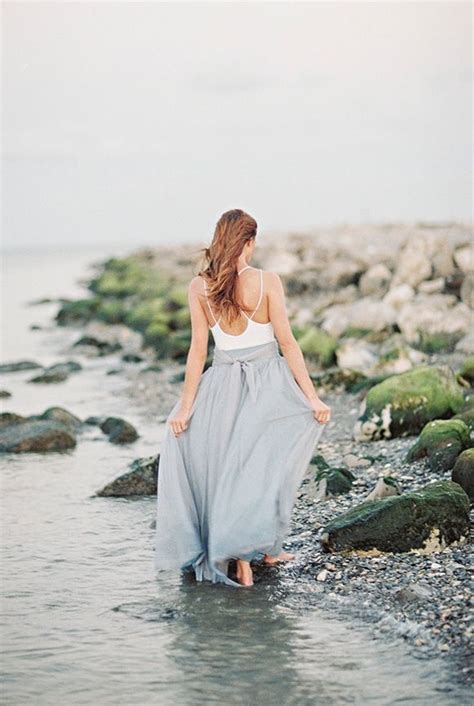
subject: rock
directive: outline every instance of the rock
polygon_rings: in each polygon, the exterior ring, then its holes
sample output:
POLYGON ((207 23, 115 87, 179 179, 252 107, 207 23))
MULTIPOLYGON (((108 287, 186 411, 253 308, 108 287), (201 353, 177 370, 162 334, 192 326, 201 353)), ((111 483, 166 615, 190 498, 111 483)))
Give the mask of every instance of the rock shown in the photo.
POLYGON ((459 454, 465 449, 471 446, 469 429, 464 422, 458 419, 437 419, 426 424, 416 442, 410 449, 405 459, 410 462, 427 456, 430 469, 436 472, 442 472, 452 468, 459 454))
POLYGON ((336 351, 337 364, 340 368, 354 370, 366 374, 370 374, 374 368, 378 360, 375 347, 362 340, 354 338, 349 338, 341 343, 336 351))
POLYGON ((51 371, 46 370, 41 374, 36 376, 28 380, 28 382, 35 383, 47 383, 47 384, 63 382, 69 377, 69 373, 65 370, 61 370, 51 371))
POLYGON ((367 495, 366 500, 372 501, 401 494, 401 489, 397 480, 391 476, 386 476, 378 479, 377 483, 371 492, 367 495))
POLYGON ((141 362, 144 360, 143 356, 133 353, 126 353, 122 355, 122 359, 124 362, 137 363, 141 362))
POLYGON ((452 417, 453 420, 458 419, 465 423, 468 428, 470 432, 474 431, 474 400, 472 400, 466 404, 460 412, 452 417))
POLYGON ((445 286, 445 279, 442 277, 431 280, 426 280, 422 282, 418 285, 418 291, 424 294, 443 293, 445 286))
MULTIPOLYGON (((99 321, 90 321, 84 329, 84 336, 94 341, 96 346, 113 351, 122 350, 126 353, 140 354, 143 344, 143 336, 141 332, 137 331, 122 323, 106 323, 99 321)), ((147 303, 143 301, 143 306, 147 303)))
POLYGON ((361 406, 360 415, 354 427, 353 438, 358 441, 365 441, 417 434, 428 421, 450 417, 461 409, 464 403, 461 388, 456 381, 452 370, 447 366, 422 366, 402 374, 391 376, 380 383, 370 388, 361 406))
POLYGON ((137 495, 155 495, 157 492, 157 482, 159 463, 159 455, 135 459, 130 465, 130 470, 113 481, 97 492, 97 496, 108 497, 125 497, 137 495))
POLYGON ((99 426, 104 423, 107 418, 106 416, 88 416, 84 421, 85 424, 93 426, 99 426))
POLYGON ((357 283, 363 273, 364 269, 362 264, 351 259, 346 259, 342 257, 332 259, 320 274, 320 287, 326 289, 337 289, 355 283, 357 283))
POLYGON ((329 465, 321 454, 316 454, 316 455, 312 457, 310 463, 311 465, 315 465, 318 469, 323 470, 328 469, 331 467, 329 465))
POLYGON ((399 602, 403 604, 407 603, 411 603, 419 601, 425 602, 430 600, 433 597, 429 587, 420 585, 419 583, 412 583, 399 589, 394 592, 394 598, 399 602))
POLYGON ((471 332, 462 337, 455 345, 455 350, 462 353, 469 354, 474 354, 474 332, 471 332))
POLYGON ((6 427, 25 422, 29 419, 27 417, 10 412, 5 412, 0 414, 0 429, 6 427))
POLYGON ((355 477, 347 468, 341 467, 333 468, 321 469, 317 471, 315 476, 316 486, 316 498, 322 500, 349 492, 355 477))
POLYGON ((12 396, 12 393, 7 390, 3 389, 1 389, 0 392, 0 398, 8 398, 12 396))
POLYGON ((289 275, 300 266, 300 259, 293 253, 285 250, 275 249, 270 253, 266 259, 266 269, 273 271, 281 275, 289 275))
POLYGON ((400 284, 408 284, 414 288, 422 281, 430 278, 433 270, 429 255, 426 240, 421 235, 417 238, 408 238, 398 254, 397 262, 392 282, 393 287, 400 284))
POLYGON ((465 244, 458 248, 454 250, 453 257, 455 262, 462 272, 466 274, 474 272, 474 247, 471 242, 470 244, 465 244))
POLYGON ((415 294, 414 288, 410 285, 405 283, 396 286, 392 286, 382 299, 382 301, 396 311, 398 311, 406 304, 414 300, 415 294))
POLYGON ((474 355, 471 355, 464 361, 459 371, 459 375, 471 385, 471 387, 474 386, 474 355))
POLYGON ((462 302, 468 306, 471 310, 474 309, 474 273, 466 274, 463 280, 460 291, 460 297, 462 302))
POLYGON ((366 382, 366 376, 362 373, 352 370, 344 369, 334 366, 323 372, 314 373, 310 373, 310 377, 316 384, 318 388, 321 387, 326 390, 332 390, 337 391, 343 389, 353 392, 355 386, 366 382))
POLYGON ((82 365, 74 360, 70 360, 55 364, 46 368, 46 372, 54 373, 59 372, 64 372, 68 373, 75 372, 82 370, 82 365))
POLYGON ((63 300, 62 304, 55 318, 59 326, 82 324, 89 321, 96 313, 101 300, 97 297, 84 299, 72 301, 63 300))
POLYGON ((0 373, 4 373, 21 371, 28 370, 38 369, 43 367, 37 363, 33 361, 27 360, 22 360, 16 362, 1 364, 0 367, 0 373))
POLYGON ((115 417, 108 417, 99 425, 101 430, 108 435, 110 442, 118 444, 126 444, 135 441, 139 436, 135 428, 128 422, 121 418, 115 417))
POLYGON ((106 341, 102 341, 92 336, 88 335, 83 335, 72 345, 75 347, 83 347, 92 348, 96 349, 98 355, 103 356, 108 355, 117 351, 121 349, 120 343, 110 343, 106 341))
POLYGON ((464 543, 469 535, 469 498, 459 485, 450 481, 438 481, 415 491, 374 501, 366 501, 331 520, 322 531, 321 542, 323 549, 328 552, 359 552, 373 554, 388 552, 398 553, 412 551, 425 554, 441 550, 454 543, 464 543))
POLYGON ((44 411, 38 418, 39 419, 56 421, 63 424, 67 427, 69 427, 75 430, 79 429, 82 425, 81 419, 62 407, 57 406, 53 406, 44 411))
POLYGON ((419 343, 423 334, 432 336, 442 334, 459 338, 468 332, 472 326, 472 313, 467 305, 458 301, 454 295, 436 294, 418 294, 416 299, 402 306, 396 317, 396 323, 408 343, 419 343))
POLYGON ((356 329, 369 332, 374 331, 382 331, 391 327, 396 322, 396 311, 388 304, 383 301, 375 301, 369 297, 364 297, 353 303, 347 304, 337 304, 329 307, 325 310, 321 328, 333 337, 337 338, 343 335, 347 331, 351 329, 356 329))
POLYGON ((419 365, 427 361, 427 355, 422 352, 407 346, 398 345, 386 350, 381 354, 375 367, 374 372, 380 375, 393 375, 402 373, 412 369, 417 365, 419 365))
POLYGON ((300 347, 304 355, 315 361, 320 365, 326 367, 332 364, 335 359, 335 353, 337 346, 337 341, 325 332, 315 327, 310 327, 305 330, 297 340, 300 347))
POLYGON ((474 502, 474 448, 470 448, 463 451, 457 458, 452 471, 452 481, 459 484, 467 494, 472 502, 474 502))
POLYGON ((328 575, 328 571, 327 569, 322 569, 318 574, 317 573, 316 580, 322 582, 326 581, 328 575))
POLYGON ((383 263, 378 263, 373 265, 360 277, 359 284, 359 288, 363 296, 372 295, 378 297, 382 297, 387 292, 392 275, 390 269, 383 263))
POLYGON ((345 455, 343 459, 344 462, 348 468, 367 467, 371 465, 372 461, 368 458, 355 455, 355 454, 350 453, 345 455))
POLYGON ((23 422, 8 426, 0 430, 0 451, 14 453, 58 451, 74 448, 76 444, 76 439, 71 429, 60 423, 48 420, 43 420, 33 421, 27 420, 23 422))

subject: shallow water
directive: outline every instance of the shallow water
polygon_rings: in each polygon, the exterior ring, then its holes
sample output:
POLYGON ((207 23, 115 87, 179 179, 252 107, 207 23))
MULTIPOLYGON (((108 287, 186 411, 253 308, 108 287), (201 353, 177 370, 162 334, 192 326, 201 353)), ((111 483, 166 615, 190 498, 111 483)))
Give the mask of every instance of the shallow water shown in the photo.
POLYGON ((448 666, 437 658, 422 660, 413 656, 401 639, 374 640, 366 627, 328 616, 318 605, 318 596, 307 583, 285 584, 274 569, 258 575, 253 589, 195 584, 188 576, 171 573, 155 574, 152 563, 154 498, 129 500, 94 497, 94 491, 125 469, 131 459, 158 451, 164 426, 131 405, 125 391, 128 383, 120 376, 105 375, 116 358, 82 359, 67 352, 68 344, 77 337, 77 331, 29 331, 28 323, 49 320, 56 306, 24 307, 25 301, 50 294, 68 294, 64 277, 84 276, 84 264, 95 256, 77 257, 75 268, 69 256, 61 269, 60 257, 37 259, 38 280, 27 276, 29 263, 26 255, 8 270, 8 360, 26 357, 49 363, 68 357, 80 359, 85 369, 59 385, 30 385, 31 371, 5 375, 1 384, 14 394, 2 407, 24 414, 40 412, 52 404, 60 404, 82 417, 92 414, 121 414, 138 426, 141 436, 134 444, 123 448, 112 445, 95 427, 79 438, 76 449, 58 454, 5 455, 2 460, 2 538, 3 556, 2 601, 3 697, 6 704, 99 704, 103 706, 122 704, 298 704, 468 704, 468 693, 450 682, 448 666))

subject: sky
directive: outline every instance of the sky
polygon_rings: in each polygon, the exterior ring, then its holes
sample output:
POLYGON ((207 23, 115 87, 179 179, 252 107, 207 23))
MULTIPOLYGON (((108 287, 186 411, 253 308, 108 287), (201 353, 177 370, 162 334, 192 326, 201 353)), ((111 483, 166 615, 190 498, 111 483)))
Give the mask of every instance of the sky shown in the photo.
POLYGON ((467 2, 47 2, 4 2, 2 6, 2 246, 154 245, 210 240, 220 214, 231 208, 242 208, 256 217, 260 232, 281 232, 346 223, 471 220, 471 142, 471 5, 467 2))

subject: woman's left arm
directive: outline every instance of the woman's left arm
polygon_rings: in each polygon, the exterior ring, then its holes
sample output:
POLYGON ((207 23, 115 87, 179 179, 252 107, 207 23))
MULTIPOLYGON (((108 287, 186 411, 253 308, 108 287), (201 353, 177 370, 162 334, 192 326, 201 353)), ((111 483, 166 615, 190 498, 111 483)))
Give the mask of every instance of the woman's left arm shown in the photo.
POLYGON ((188 419, 196 394, 207 356, 209 329, 208 321, 201 303, 202 283, 197 275, 191 281, 188 287, 188 302, 191 320, 191 342, 187 357, 184 382, 180 400, 180 404, 177 411, 169 423, 175 435, 180 433, 186 429, 188 419))

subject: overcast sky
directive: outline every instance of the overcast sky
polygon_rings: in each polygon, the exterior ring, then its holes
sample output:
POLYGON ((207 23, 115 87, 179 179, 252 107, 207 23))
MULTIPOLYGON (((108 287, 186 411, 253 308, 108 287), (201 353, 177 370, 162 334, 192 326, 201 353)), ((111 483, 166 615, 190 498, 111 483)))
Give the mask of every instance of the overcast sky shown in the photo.
POLYGON ((33 244, 150 244, 210 239, 219 214, 230 208, 243 208, 256 217, 261 231, 279 231, 346 222, 471 219, 471 28, 471 3, 441 2, 276 2, 129 2, 3 2, 3 231, 5 247, 33 244))

